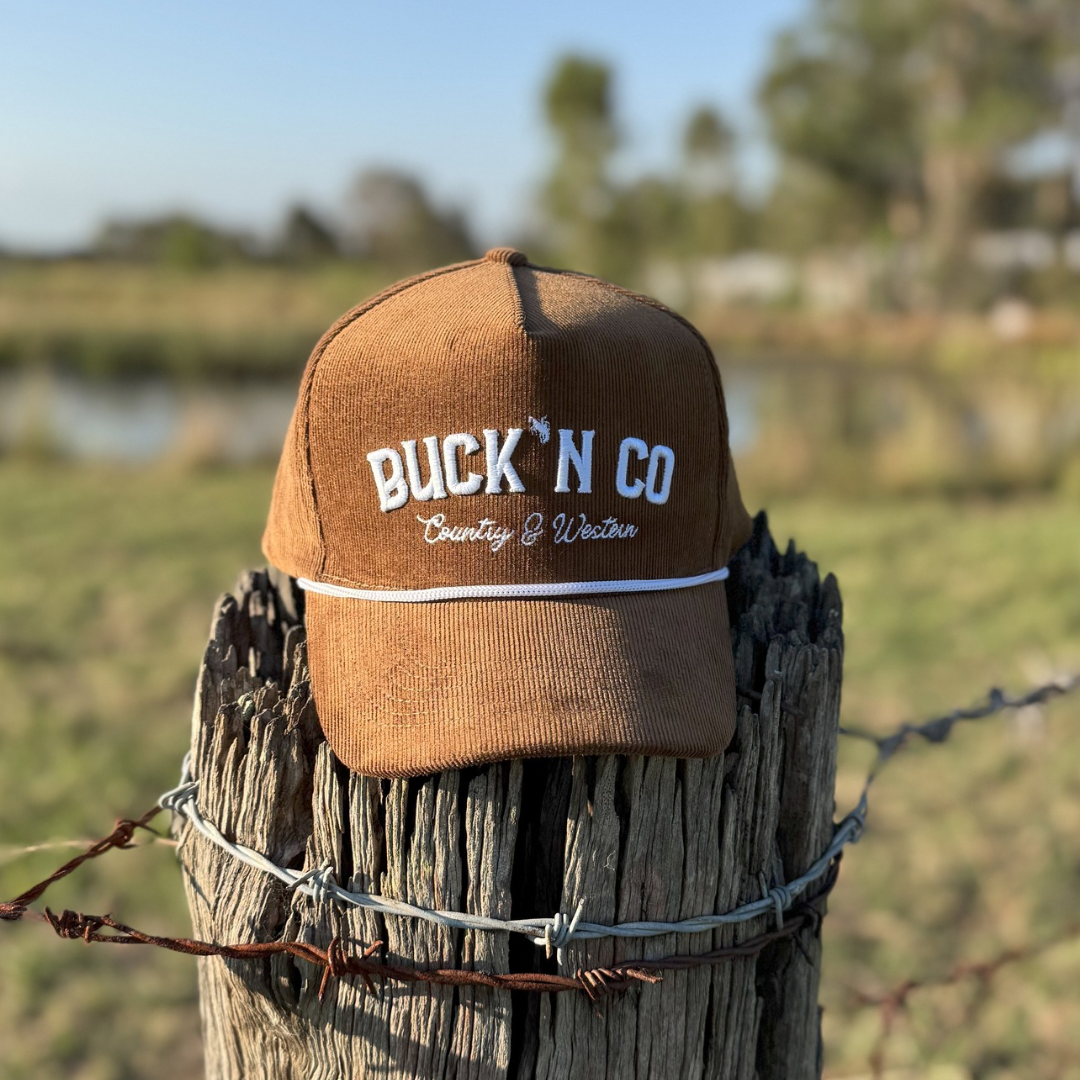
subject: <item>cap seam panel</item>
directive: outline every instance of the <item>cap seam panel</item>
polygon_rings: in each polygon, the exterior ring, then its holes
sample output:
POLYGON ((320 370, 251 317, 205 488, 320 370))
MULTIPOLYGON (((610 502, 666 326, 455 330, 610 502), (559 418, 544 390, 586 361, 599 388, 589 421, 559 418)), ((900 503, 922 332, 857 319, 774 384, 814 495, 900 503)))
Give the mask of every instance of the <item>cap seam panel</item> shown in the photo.
POLYGON ((307 364, 305 375, 307 390, 305 398, 304 445, 304 461, 320 549, 320 555, 317 574, 324 575, 327 559, 327 549, 320 515, 310 448, 310 423, 311 401, 319 363, 326 350, 336 337, 354 321, 386 300, 424 281, 482 264, 483 259, 472 259, 421 273, 393 284, 344 313, 322 336, 316 344, 307 364))
POLYGON ((599 284, 609 291, 643 303, 668 315, 693 334, 703 348, 716 395, 721 428, 722 441, 719 454, 719 474, 717 492, 716 525, 714 531, 711 560, 714 565, 721 561, 718 557, 718 549, 723 523, 722 505, 718 494, 726 489, 730 448, 726 454, 723 448, 728 445, 729 431, 725 400, 718 366, 711 348, 699 330, 686 318, 653 297, 639 293, 596 276, 573 270, 547 267, 533 267, 547 272, 585 279, 599 284))
POLYGON ((516 267, 511 263, 506 263, 514 297, 516 316, 516 325, 527 338, 528 334, 525 311, 524 302, 516 274, 516 267))

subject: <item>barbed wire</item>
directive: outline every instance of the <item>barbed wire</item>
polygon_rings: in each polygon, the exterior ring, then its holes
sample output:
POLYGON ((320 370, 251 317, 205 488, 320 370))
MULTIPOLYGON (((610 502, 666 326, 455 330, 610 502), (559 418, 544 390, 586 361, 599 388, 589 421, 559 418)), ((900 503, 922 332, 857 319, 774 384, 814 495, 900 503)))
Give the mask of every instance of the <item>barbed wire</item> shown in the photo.
MULTIPOLYGON (((991 689, 983 703, 972 707, 959 709, 916 725, 906 723, 882 737, 864 729, 841 726, 840 734, 870 742, 876 746, 877 754, 864 783, 860 804, 865 806, 870 786, 887 762, 917 738, 937 745, 947 740, 958 723, 992 718, 1006 711, 1037 707, 1080 688, 1080 674, 1063 674, 1019 697, 1011 697, 998 688, 991 689)), ((856 1003, 863 1007, 877 1007, 880 1013, 881 1027, 869 1060, 872 1077, 877 1080, 884 1075, 886 1048, 898 1017, 907 1010, 910 996, 917 991, 955 985, 972 978, 988 983, 1003 967, 1036 956, 1059 944, 1080 936, 1080 922, 1073 922, 1049 938, 1005 950, 989 960, 960 962, 942 976, 905 980, 886 993, 877 995, 861 992, 854 994, 856 1003)))
POLYGON ((910 996, 917 991, 958 985, 962 982, 974 979, 986 985, 1003 967, 1035 957, 1056 946, 1080 936, 1080 922, 1073 922, 1049 938, 1006 949, 988 960, 960 962, 942 976, 919 979, 906 979, 884 994, 854 993, 855 1006, 878 1008, 881 1018, 881 1028, 870 1055, 871 1076, 876 1080, 884 1074, 885 1067, 884 1054, 897 1018, 907 1010, 910 996))
POLYGON ((840 727, 841 734, 873 742, 878 752, 865 781, 858 803, 837 825, 830 843, 804 874, 791 882, 770 884, 761 876, 762 897, 723 914, 706 914, 678 921, 643 920, 609 925, 582 920, 585 898, 579 898, 572 915, 559 912, 552 916, 532 919, 504 919, 457 911, 427 909, 375 893, 348 891, 335 881, 332 865, 300 871, 278 866, 260 852, 230 840, 202 816, 197 805, 198 782, 190 778, 190 754, 185 756, 180 785, 160 796, 159 804, 187 819, 207 839, 239 861, 274 876, 289 888, 320 900, 328 900, 397 916, 416 918, 446 927, 522 934, 563 961, 563 949, 572 941, 609 937, 644 938, 676 933, 704 933, 722 926, 751 921, 773 911, 780 926, 785 912, 807 889, 826 874, 832 862, 848 844, 857 842, 865 829, 870 785, 888 760, 895 756, 915 735, 934 743, 946 741, 957 722, 991 717, 1008 709, 1022 709, 1068 692, 1080 685, 1080 676, 1063 676, 1015 698, 994 687, 984 703, 937 717, 916 725, 906 723, 884 737, 861 729, 840 727))
POLYGON ((439 985, 481 985, 499 989, 547 992, 583 991, 593 1000, 636 984, 662 982, 661 970, 682 970, 754 957, 775 942, 790 938, 798 943, 798 935, 805 927, 817 930, 823 917, 820 906, 836 882, 838 863, 826 876, 820 891, 813 897, 800 902, 780 926, 739 943, 698 954, 683 954, 657 958, 629 960, 603 967, 578 968, 573 976, 539 972, 491 973, 479 970, 458 968, 420 969, 373 959, 373 954, 385 944, 378 939, 355 954, 347 953, 344 940, 335 935, 325 950, 304 941, 282 941, 218 944, 192 939, 148 935, 108 916, 89 915, 68 910, 56 914, 46 907, 44 919, 61 938, 91 943, 153 946, 189 955, 251 960, 285 953, 324 968, 318 994, 322 1001, 330 979, 354 974, 362 977, 369 991, 376 992, 372 977, 408 983, 420 982, 439 985))
POLYGON ((1054 698, 1067 694, 1080 687, 1080 673, 1062 674, 1019 697, 1011 697, 999 688, 991 688, 985 702, 968 708, 958 708, 947 714, 916 724, 904 723, 887 735, 881 736, 865 729, 840 726, 839 731, 842 735, 870 742, 876 746, 878 753, 868 775, 864 788, 868 788, 886 762, 909 744, 913 736, 931 743, 941 743, 948 739, 957 723, 989 718, 1008 710, 1017 710, 1044 704, 1054 698))
MULTIPOLYGON (((333 868, 329 865, 301 871, 279 866, 256 850, 227 839, 214 824, 206 820, 196 805, 198 782, 188 779, 159 798, 159 805, 184 817, 208 840, 240 862, 263 871, 283 882, 290 889, 321 901, 328 900, 396 916, 419 919, 446 927, 526 935, 537 946, 544 946, 549 957, 554 949, 559 963, 563 963, 565 947, 573 941, 606 938, 648 938, 675 933, 694 934, 746 922, 774 913, 778 926, 784 922, 784 914, 809 887, 823 878, 846 845, 857 840, 865 826, 859 810, 847 816, 836 828, 830 844, 805 873, 790 883, 770 885, 761 877, 762 898, 722 914, 707 914, 673 922, 645 920, 612 924, 595 923, 581 920, 586 898, 580 898, 572 915, 563 914, 531 919, 506 919, 459 911, 429 909, 375 893, 349 891, 335 882, 333 868)), ((190 777, 189 755, 184 758, 183 776, 190 777)))
POLYGON ((143 830, 158 835, 148 824, 161 812, 161 807, 156 805, 137 819, 121 819, 117 821, 112 832, 107 836, 93 843, 82 853, 64 864, 45 879, 26 890, 11 901, 0 902, 0 921, 17 921, 23 917, 30 904, 40 898, 51 885, 75 871, 86 862, 114 849, 131 847, 133 837, 137 830, 143 830))
MULTIPOLYGON (((137 819, 121 819, 110 834, 14 899, 0 904, 0 920, 19 921, 52 884, 108 850, 129 848, 138 829, 157 835, 148 823, 165 808, 182 815, 201 833, 242 862, 264 871, 317 900, 331 899, 396 915, 423 919, 454 927, 526 934, 533 942, 559 954, 571 940, 605 937, 648 937, 670 933, 694 933, 743 922, 776 912, 776 928, 737 945, 705 953, 626 962, 609 968, 579 969, 574 977, 525 972, 496 975, 465 969, 440 969, 434 972, 385 964, 371 957, 382 941, 363 948, 359 956, 349 956, 336 937, 324 951, 300 942, 218 944, 144 934, 107 916, 84 915, 70 910, 57 915, 46 908, 45 919, 60 937, 121 944, 147 944, 196 955, 215 955, 237 959, 284 952, 324 966, 323 991, 330 975, 360 974, 370 987, 371 975, 403 980, 454 983, 470 982, 513 989, 583 990, 591 996, 638 982, 658 981, 647 972, 724 961, 738 956, 755 955, 777 939, 796 936, 805 926, 820 926, 820 903, 835 884, 843 849, 860 838, 865 828, 870 786, 886 763, 916 736, 937 744, 947 740, 958 721, 988 718, 1007 710, 1039 705, 1080 687, 1080 675, 1062 676, 1017 698, 992 688, 985 703, 913 725, 907 723, 884 737, 858 728, 840 727, 841 734, 871 742, 878 748, 856 807, 836 826, 831 843, 807 871, 793 882, 769 886, 763 874, 759 876, 763 897, 732 911, 668 923, 645 921, 608 925, 582 922, 583 897, 570 918, 560 913, 546 919, 502 920, 461 912, 433 911, 375 894, 347 892, 332 880, 332 868, 325 866, 299 872, 279 867, 259 852, 228 840, 196 808, 197 782, 188 779, 164 794, 157 805, 137 819), (800 899, 810 886, 820 882, 820 888, 809 899, 800 899)), ((911 983, 879 1003, 893 1015, 903 1007, 911 990, 930 983, 911 983)), ((185 756, 184 777, 189 777, 189 758, 185 756)))

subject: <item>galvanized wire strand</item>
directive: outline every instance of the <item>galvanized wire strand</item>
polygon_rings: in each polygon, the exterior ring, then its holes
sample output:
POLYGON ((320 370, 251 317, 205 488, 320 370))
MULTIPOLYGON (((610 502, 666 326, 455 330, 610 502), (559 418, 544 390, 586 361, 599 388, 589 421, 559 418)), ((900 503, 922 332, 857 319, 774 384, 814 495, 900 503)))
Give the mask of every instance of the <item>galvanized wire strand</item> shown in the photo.
POLYGON ((785 914, 814 883, 824 878, 847 844, 857 843, 865 830, 870 786, 884 765, 916 736, 935 743, 947 740, 957 722, 987 718, 1007 710, 1040 705, 1080 687, 1080 674, 1062 676, 1019 697, 1010 697, 998 688, 991 689, 984 704, 952 712, 917 725, 905 724, 884 737, 861 729, 840 726, 840 734, 872 742, 878 750, 856 805, 837 825, 829 845, 804 873, 791 882, 769 884, 763 873, 758 875, 763 896, 725 913, 702 915, 673 922, 645 920, 606 925, 582 919, 587 898, 580 896, 572 914, 558 912, 553 916, 528 919, 504 919, 458 911, 432 910, 374 893, 349 891, 336 882, 334 868, 328 864, 301 872, 280 866, 256 850, 227 839, 215 825, 205 819, 197 805, 199 782, 190 776, 190 753, 184 757, 180 785, 162 794, 158 805, 185 818, 205 837, 239 861, 267 873, 283 882, 288 888, 320 901, 333 901, 394 916, 416 918, 451 928, 522 934, 549 953, 555 949, 562 964, 564 947, 573 941, 611 937, 644 939, 673 933, 696 934, 774 914, 778 928, 783 924, 785 914))
POLYGON ((865 827, 866 798, 837 826, 830 844, 806 872, 794 881, 769 887, 762 874, 763 897, 723 914, 707 914, 674 922, 644 920, 608 925, 581 920, 587 898, 580 897, 572 915, 559 912, 553 916, 522 920, 509 920, 457 911, 432 910, 373 893, 348 891, 335 881, 333 868, 328 865, 301 871, 279 866, 255 849, 228 840, 213 823, 207 821, 197 807, 198 781, 190 779, 189 756, 185 756, 181 784, 160 796, 159 805, 187 819, 205 837, 239 861, 267 873, 283 882, 291 890, 300 892, 318 901, 331 900, 392 915, 416 918, 447 927, 522 934, 538 945, 557 952, 558 962, 563 963, 563 949, 572 941, 610 937, 644 938, 676 933, 701 933, 775 913, 778 927, 783 924, 785 912, 816 882, 824 878, 846 844, 857 842, 865 827))

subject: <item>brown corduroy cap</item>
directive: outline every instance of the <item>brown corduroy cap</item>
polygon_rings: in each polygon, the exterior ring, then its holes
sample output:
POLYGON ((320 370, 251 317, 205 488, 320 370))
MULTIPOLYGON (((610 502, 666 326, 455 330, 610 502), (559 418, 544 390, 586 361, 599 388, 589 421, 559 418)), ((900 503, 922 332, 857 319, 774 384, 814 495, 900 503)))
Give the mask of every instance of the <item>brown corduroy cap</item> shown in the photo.
POLYGON ((700 757, 722 752, 733 734, 736 702, 724 580, 727 561, 752 531, 731 463, 723 389, 711 351, 696 329, 661 303, 584 274, 534 266, 517 250, 497 247, 482 257, 403 280, 347 313, 321 338, 308 362, 278 471, 262 549, 271 563, 297 578, 307 591, 306 618, 311 686, 322 727, 333 750, 351 769, 379 777, 409 776, 513 757, 615 752, 700 757))

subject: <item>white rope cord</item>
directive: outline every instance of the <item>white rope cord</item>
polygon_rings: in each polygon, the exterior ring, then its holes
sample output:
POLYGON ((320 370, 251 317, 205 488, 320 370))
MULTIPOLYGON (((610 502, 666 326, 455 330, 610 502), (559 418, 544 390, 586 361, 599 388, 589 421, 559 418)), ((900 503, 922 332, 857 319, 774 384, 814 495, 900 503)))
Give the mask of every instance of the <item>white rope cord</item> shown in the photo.
POLYGON ((768 887, 763 874, 759 877, 764 896, 724 914, 707 914, 676 922, 638 921, 610 925, 581 921, 586 898, 581 896, 571 917, 559 911, 554 916, 523 920, 506 920, 464 912, 431 910, 372 893, 347 891, 334 881, 334 869, 328 865, 302 872, 278 866, 257 850, 229 841, 216 826, 204 819, 197 806, 198 781, 190 779, 190 753, 184 759, 180 785, 160 796, 159 806, 185 817, 205 837, 240 861, 279 879, 287 886, 319 901, 331 900, 392 915, 417 918, 448 927, 524 934, 535 944, 557 952, 560 965, 563 961, 563 948, 572 941, 610 937, 643 938, 675 933, 701 933, 726 925, 741 923, 775 912, 778 925, 783 923, 783 913, 807 888, 826 874, 833 860, 847 844, 856 842, 864 832, 867 798, 865 790, 857 807, 840 822, 828 847, 803 875, 791 882, 768 887))
POLYGON ((687 577, 538 583, 478 584, 405 590, 388 590, 355 588, 317 581, 303 577, 297 578, 297 585, 304 590, 336 597, 388 602, 430 602, 456 599, 539 598, 631 592, 649 592, 682 589, 724 580, 729 576, 728 567, 687 577))

